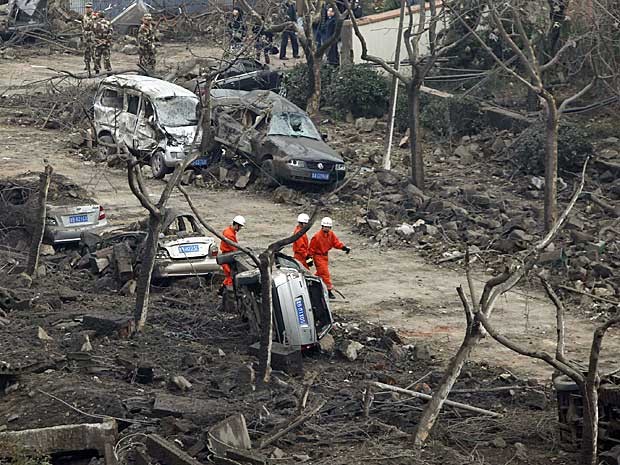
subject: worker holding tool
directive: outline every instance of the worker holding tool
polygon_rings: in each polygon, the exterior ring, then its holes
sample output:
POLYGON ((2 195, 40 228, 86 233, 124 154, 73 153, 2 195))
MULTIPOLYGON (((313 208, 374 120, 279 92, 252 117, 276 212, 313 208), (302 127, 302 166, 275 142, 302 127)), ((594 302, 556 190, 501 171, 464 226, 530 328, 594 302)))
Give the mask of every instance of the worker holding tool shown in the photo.
MULTIPOLYGON (((305 233, 293 243, 293 248, 294 258, 302 264, 308 270, 313 264, 313 260, 309 253, 309 242, 307 234, 305 233)), ((297 218, 298 223, 294 230, 293 235, 297 234, 302 229, 306 226, 309 221, 309 215, 302 213, 297 218)))
MULTIPOLYGON (((239 232, 241 228, 245 226, 246 222, 245 217, 238 215, 232 219, 232 224, 223 231, 222 235, 231 241, 237 243, 237 232, 239 232)), ((231 288, 233 284, 232 275, 232 270, 230 264, 221 264, 225 277, 225 278, 219 292, 222 296, 226 289, 231 288)), ((220 251, 223 253, 227 253, 237 251, 237 247, 231 245, 221 240, 220 247, 220 251)))
POLYGON ((313 258, 316 269, 316 275, 322 279, 328 290, 329 299, 335 299, 328 263, 328 252, 333 248, 343 250, 346 254, 350 253, 351 249, 341 242, 332 230, 333 222, 331 218, 326 217, 321 220, 321 229, 311 238, 309 249, 309 255, 313 258))

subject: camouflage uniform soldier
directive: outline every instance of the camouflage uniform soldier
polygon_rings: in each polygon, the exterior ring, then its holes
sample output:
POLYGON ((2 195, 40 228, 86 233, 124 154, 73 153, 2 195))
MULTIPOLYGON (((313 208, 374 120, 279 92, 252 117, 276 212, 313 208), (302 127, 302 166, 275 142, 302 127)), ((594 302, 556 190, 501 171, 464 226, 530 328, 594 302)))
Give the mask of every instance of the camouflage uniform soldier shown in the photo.
POLYGON ((95 43, 94 63, 95 73, 98 74, 101 68, 101 59, 103 58, 105 68, 107 71, 111 71, 110 56, 110 49, 112 41, 112 35, 113 31, 111 23, 105 18, 104 12, 97 12, 97 18, 93 26, 94 39, 95 43))
POLYGON ((90 63, 93 58, 94 40, 92 27, 95 20, 95 14, 94 16, 91 2, 85 4, 85 12, 81 20, 82 34, 82 41, 84 48, 84 54, 85 70, 90 74, 90 63))
POLYGON ((139 51, 139 65, 148 70, 154 70, 156 63, 156 52, 155 48, 156 34, 155 28, 151 22, 152 18, 151 14, 148 13, 143 16, 142 23, 139 29, 138 35, 139 51))

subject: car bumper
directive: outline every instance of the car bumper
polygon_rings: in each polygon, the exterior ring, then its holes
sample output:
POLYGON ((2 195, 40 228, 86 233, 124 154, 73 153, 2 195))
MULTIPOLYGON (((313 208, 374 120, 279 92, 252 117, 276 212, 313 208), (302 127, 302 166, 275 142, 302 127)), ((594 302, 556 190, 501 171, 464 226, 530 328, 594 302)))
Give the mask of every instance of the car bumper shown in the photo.
POLYGON ((315 170, 307 168, 295 167, 286 164, 285 166, 281 167, 278 174, 285 180, 287 180, 317 184, 328 184, 343 180, 346 174, 346 170, 338 171, 334 169, 330 172, 315 170), (317 179, 317 175, 327 175, 327 179, 317 179))
POLYGON ((75 242, 79 242, 81 233, 87 231, 96 234, 101 234, 107 226, 107 220, 100 220, 97 225, 93 226, 92 225, 80 227, 65 228, 56 226, 46 226, 44 237, 45 241, 54 244, 68 243, 75 242))
POLYGON ((204 258, 206 259, 192 260, 169 260, 156 260, 153 272, 153 276, 159 278, 180 277, 211 274, 219 271, 221 267, 216 262, 215 258, 204 258))
MULTIPOLYGON (((169 168, 174 168, 180 163, 187 157, 189 156, 189 152, 181 150, 173 150, 178 147, 168 147, 168 149, 164 155, 164 164, 169 168)), ((189 167, 206 167, 209 163, 209 159, 205 157, 198 157, 189 167)))

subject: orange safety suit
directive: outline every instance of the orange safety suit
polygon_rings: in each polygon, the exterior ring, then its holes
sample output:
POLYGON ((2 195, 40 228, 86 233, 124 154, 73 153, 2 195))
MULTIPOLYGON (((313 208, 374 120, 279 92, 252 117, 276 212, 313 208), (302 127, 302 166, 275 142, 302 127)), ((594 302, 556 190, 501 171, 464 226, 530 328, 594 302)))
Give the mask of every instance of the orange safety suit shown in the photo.
POLYGON ((328 290, 332 290, 333 286, 331 280, 328 264, 328 253, 332 248, 341 249, 345 248, 345 244, 341 242, 332 230, 325 232, 321 229, 313 236, 310 242, 309 251, 310 256, 313 258, 316 269, 316 276, 320 277, 326 285, 328 290))
MULTIPOLYGON (((309 241, 307 235, 308 234, 304 234, 293 243, 293 248, 294 258, 302 264, 305 268, 310 269, 306 262, 309 255, 309 241)), ((296 234, 303 228, 299 225, 297 225, 293 233, 294 236, 296 234)))
MULTIPOLYGON (((225 276, 223 283, 223 285, 228 287, 233 285, 232 274, 232 270, 229 264, 223 264, 221 266, 225 276)), ((232 225, 226 228, 221 235, 232 241, 237 242, 236 232, 232 225)), ((229 244, 224 241, 221 241, 220 246, 220 251, 223 253, 227 253, 232 252, 237 250, 237 248, 229 244)))

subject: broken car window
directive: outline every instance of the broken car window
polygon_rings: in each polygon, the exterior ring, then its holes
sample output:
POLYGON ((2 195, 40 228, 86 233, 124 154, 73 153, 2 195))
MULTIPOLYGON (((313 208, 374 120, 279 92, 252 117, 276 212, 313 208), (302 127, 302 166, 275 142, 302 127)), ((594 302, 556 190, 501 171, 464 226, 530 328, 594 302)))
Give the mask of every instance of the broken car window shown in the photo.
POLYGON ((305 115, 301 113, 281 112, 283 113, 274 113, 270 125, 268 135, 277 135, 297 137, 304 137, 317 140, 321 140, 321 136, 310 119, 305 115))
POLYGON ((139 104, 139 96, 133 95, 127 95, 127 112, 136 115, 138 114, 139 104))
POLYGON ((108 89, 104 89, 100 100, 102 105, 108 107, 118 109, 122 109, 123 103, 123 98, 121 94, 120 96, 116 90, 108 89))
POLYGON ((197 98, 189 97, 171 96, 173 97, 160 98, 155 100, 154 104, 157 110, 160 123, 164 126, 171 127, 193 126, 197 124, 199 112, 199 102, 197 98))

